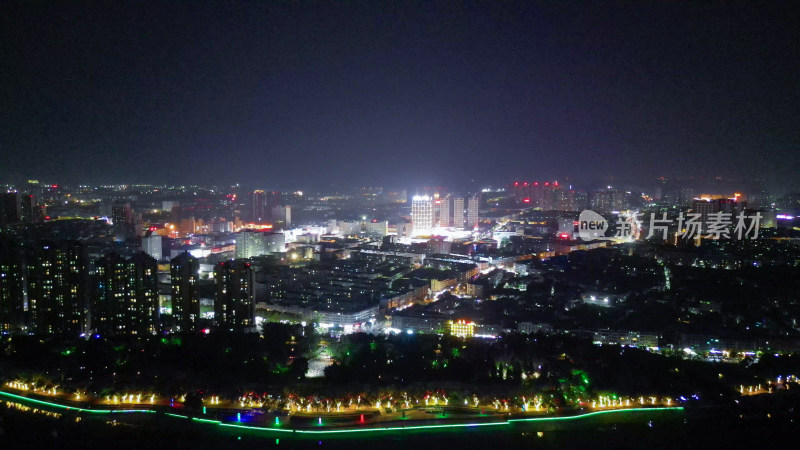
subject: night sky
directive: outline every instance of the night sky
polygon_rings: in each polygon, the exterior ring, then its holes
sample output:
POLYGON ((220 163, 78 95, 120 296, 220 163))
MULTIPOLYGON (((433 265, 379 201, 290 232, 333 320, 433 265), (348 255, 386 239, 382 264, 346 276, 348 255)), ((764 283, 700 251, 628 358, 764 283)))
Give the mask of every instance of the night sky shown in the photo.
POLYGON ((797 184, 800 174, 800 7, 788 2, 495 2, 369 2, 162 2, 4 1, 0 3, 0 182, 15 177, 65 183, 139 183, 256 184, 267 187, 320 187, 330 183, 366 185, 458 184, 471 179, 498 183, 518 179, 554 178, 588 182, 607 176, 644 184, 660 176, 768 177, 773 185, 797 184))

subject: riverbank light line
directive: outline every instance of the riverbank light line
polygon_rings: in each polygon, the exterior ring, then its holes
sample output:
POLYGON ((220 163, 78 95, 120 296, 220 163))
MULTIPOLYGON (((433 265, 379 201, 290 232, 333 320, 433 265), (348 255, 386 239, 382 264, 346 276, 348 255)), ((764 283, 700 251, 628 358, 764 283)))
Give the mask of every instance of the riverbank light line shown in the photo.
POLYGON ((111 410, 103 410, 75 407, 41 400, 9 393, 8 392, 0 391, 0 396, 6 397, 52 407, 57 408, 79 412, 107 414, 114 413, 155 413, 155 410, 141 409, 111 410))
MULTIPOLYGON (((225 423, 221 421, 194 417, 190 420, 203 424, 245 429, 256 431, 304 434, 334 434, 384 432, 394 432, 410 430, 429 430, 463 428, 512 426, 516 422, 551 422, 577 420, 604 414, 633 414, 646 412, 667 411, 681 411, 685 408, 678 406, 671 407, 649 407, 616 409, 590 412, 582 414, 569 416, 549 417, 517 418, 491 422, 397 426, 391 426, 383 427, 379 426, 342 429, 333 429, 321 430, 266 427, 244 425, 233 423, 225 423)), ((0 396, 33 403, 79 412, 108 414, 113 413, 156 413, 156 410, 100 410, 74 407, 40 400, 0 391, 0 396)), ((165 416, 189 420, 188 416, 166 412, 165 416)), ((275 417, 277 425, 280 419, 275 417)), ((318 423, 322 421, 319 417, 318 423)))

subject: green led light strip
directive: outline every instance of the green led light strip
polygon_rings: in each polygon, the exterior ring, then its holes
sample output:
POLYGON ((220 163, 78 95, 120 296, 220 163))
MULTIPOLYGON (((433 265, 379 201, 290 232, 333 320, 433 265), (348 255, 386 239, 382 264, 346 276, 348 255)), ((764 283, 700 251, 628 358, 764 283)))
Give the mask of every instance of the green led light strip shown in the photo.
POLYGON ((682 407, 645 407, 641 408, 627 408, 612 410, 595 411, 595 412, 586 413, 574 416, 550 417, 529 418, 513 419, 507 420, 510 422, 522 422, 545 421, 555 421, 572 420, 597 415, 613 413, 626 413, 646 411, 682 410, 682 407))
POLYGON ((81 412, 92 413, 101 413, 99 414, 108 413, 155 413, 155 411, 143 409, 144 410, 105 410, 89 409, 69 406, 18 395, 9 393, 4 391, 0 391, 0 395, 18 400, 44 405, 57 408, 81 412))
POLYGON ((197 418, 193 418, 192 420, 200 422, 207 423, 221 424, 221 421, 208 419, 197 418))
POLYGON ((194 418, 197 422, 214 423, 220 426, 246 429, 267 432, 283 432, 305 434, 320 434, 353 433, 390 431, 417 430, 426 430, 446 428, 465 428, 485 426, 493 426, 512 425, 512 422, 554 421, 577 420, 592 416, 615 413, 623 413, 628 414, 633 413, 659 411, 674 411, 683 410, 683 407, 673 407, 653 408, 650 407, 646 408, 629 408, 613 410, 597 411, 574 416, 556 417, 529 418, 525 419, 511 419, 499 422, 454 424, 425 425, 398 427, 378 427, 354 429, 332 430, 299 430, 270 428, 232 424, 211 420, 194 418))

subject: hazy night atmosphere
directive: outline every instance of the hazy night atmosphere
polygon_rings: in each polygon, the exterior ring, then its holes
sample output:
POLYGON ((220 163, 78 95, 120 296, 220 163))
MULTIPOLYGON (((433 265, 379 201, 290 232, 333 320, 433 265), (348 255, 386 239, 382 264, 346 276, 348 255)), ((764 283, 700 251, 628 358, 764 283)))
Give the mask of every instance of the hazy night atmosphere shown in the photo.
POLYGON ((516 177, 566 177, 599 181, 599 176, 613 176, 639 183, 661 176, 778 177, 781 185, 796 181, 800 167, 800 98, 799 9, 790 2, 692 3, 650 2, 305 2, 96 2, 6 2, 2 8, 2 176, 51 177, 74 183, 191 183, 210 176, 218 183, 260 183, 322 187, 329 183, 459 183, 464 176, 497 182, 516 177), (325 163, 323 174, 309 169, 316 163, 325 163), (387 163, 407 168, 387 172, 387 163))
POLYGON ((800 6, 797 2, 635 1, 8 1, 0 2, 0 448, 383 448, 770 448, 800 436, 800 83, 800 6))

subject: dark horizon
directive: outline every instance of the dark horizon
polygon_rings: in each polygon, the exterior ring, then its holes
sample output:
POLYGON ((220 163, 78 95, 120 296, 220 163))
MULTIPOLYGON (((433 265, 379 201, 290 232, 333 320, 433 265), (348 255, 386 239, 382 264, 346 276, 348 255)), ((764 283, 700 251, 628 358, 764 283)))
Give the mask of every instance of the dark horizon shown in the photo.
POLYGON ((4 107, 0 109, 0 180, 35 178, 63 183, 129 183, 322 187, 330 185, 502 185, 517 179, 569 179, 584 185, 612 176, 624 183, 651 186, 658 176, 761 179, 772 189, 797 190, 800 171, 800 56, 800 9, 788 2, 760 4, 622 2, 618 3, 411 3, 387 5, 375 2, 286 4, 249 2, 84 4, 6 3, 2 5, 0 92, 4 107))

